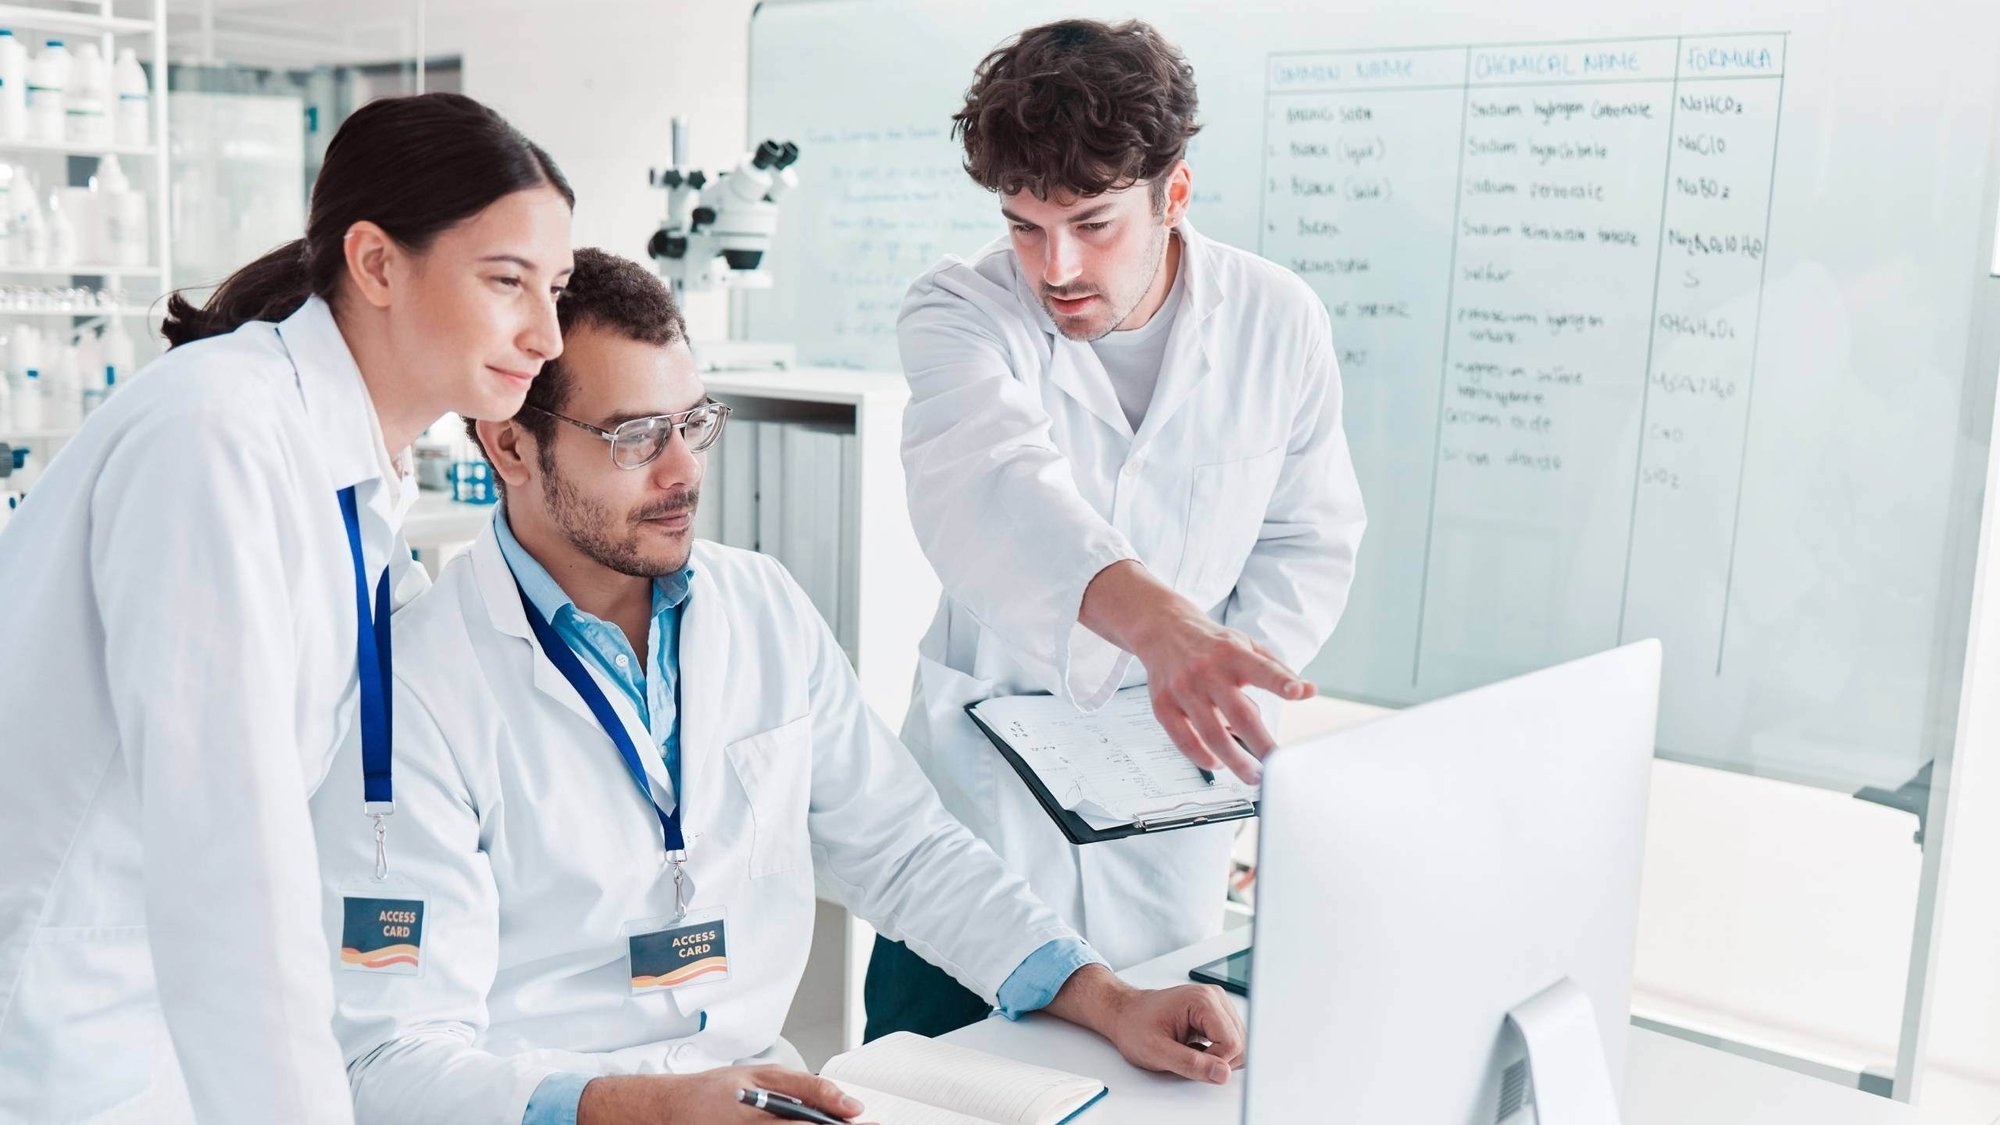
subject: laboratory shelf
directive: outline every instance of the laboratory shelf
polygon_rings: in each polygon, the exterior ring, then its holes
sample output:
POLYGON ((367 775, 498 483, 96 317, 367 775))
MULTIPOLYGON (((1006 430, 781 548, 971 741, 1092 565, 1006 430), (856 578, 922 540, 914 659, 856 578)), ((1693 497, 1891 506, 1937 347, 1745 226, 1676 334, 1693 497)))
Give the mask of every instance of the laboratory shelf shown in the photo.
MULTIPOLYGON (((20 139, 0 141, 0 156, 33 153, 55 153, 77 156, 98 156, 112 155, 144 158, 156 156, 159 149, 154 145, 130 146, 111 144, 93 144, 78 142, 51 142, 20 139)), ((4 15, 0 15, 0 27, 5 25, 4 15)))
POLYGON ((160 272, 157 267, 82 263, 59 266, 0 265, 0 276, 47 277, 97 276, 108 277, 149 277, 158 276, 160 272))
POLYGON ((157 29, 153 20, 99 15, 78 11, 55 10, 21 5, 0 5, 0 26, 30 29, 43 32, 71 34, 151 34, 157 29))
POLYGON ((141 305, 122 305, 118 306, 82 306, 27 309, 12 309, 0 308, 0 318, 21 317, 89 317, 122 316, 152 316, 152 307, 141 305))

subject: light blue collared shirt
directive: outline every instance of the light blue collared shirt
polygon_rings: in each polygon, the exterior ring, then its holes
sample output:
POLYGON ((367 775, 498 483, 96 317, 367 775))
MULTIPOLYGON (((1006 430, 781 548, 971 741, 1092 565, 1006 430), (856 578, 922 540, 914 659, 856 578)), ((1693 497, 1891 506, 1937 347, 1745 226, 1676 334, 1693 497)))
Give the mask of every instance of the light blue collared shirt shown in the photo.
MULTIPOLYGON (((678 802, 680 751, 677 697, 679 635, 693 568, 654 580, 647 660, 641 664, 621 629, 579 609, 542 565, 523 548, 509 528, 503 508, 493 521, 502 554, 529 600, 571 648, 607 675, 645 721, 664 757, 678 802)), ((1047 1006, 1077 969, 1104 960, 1079 939, 1057 939, 1040 946, 1011 973, 998 992, 999 1012, 1010 1020, 1047 1006)), ((522 1125, 574 1125, 583 1089, 594 1075, 564 1072, 546 1077, 532 1093, 522 1125)))
POLYGON ((531 604, 572 648, 610 678, 646 724, 663 755, 678 800, 679 770, 679 737, 677 695, 679 634, 694 568, 690 567, 654 581, 647 658, 641 662, 621 628, 580 610, 545 568, 524 549, 510 530, 503 507, 493 520, 501 552, 531 604))

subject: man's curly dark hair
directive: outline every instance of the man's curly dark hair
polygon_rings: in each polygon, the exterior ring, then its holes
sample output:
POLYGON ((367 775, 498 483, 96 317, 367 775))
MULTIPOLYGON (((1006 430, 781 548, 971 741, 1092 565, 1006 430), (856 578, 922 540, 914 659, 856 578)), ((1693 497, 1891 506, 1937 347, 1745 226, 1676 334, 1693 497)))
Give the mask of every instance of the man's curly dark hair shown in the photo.
POLYGON ((953 117, 953 135, 964 142, 966 172, 983 187, 1007 196, 1026 189, 1039 201, 1065 195, 1088 196, 1147 181, 1156 212, 1164 204, 1165 176, 1179 163, 1196 131, 1197 96, 1192 69, 1180 52, 1150 25, 1133 19, 1113 25, 1093 20, 1064 20, 1029 29, 981 60, 962 109, 953 117))
MULTIPOLYGON (((609 330, 634 341, 665 346, 687 340, 685 320, 667 286, 648 268, 634 261, 598 248, 585 248, 574 251, 574 269, 557 304, 559 325, 565 339, 580 324, 609 330)), ((539 458, 545 470, 553 463, 549 444, 557 422, 545 412, 563 413, 574 378, 560 357, 547 362, 532 383, 521 410, 511 420, 535 436, 539 458)), ((466 419, 466 432, 479 444, 475 421, 466 419)))

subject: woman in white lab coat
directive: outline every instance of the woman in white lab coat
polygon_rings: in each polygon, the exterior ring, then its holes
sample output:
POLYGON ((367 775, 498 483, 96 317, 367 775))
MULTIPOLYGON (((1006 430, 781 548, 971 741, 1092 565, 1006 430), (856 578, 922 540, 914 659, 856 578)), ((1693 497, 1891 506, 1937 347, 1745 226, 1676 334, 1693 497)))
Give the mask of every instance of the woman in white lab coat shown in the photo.
POLYGON ((0 820, 0 1120, 342 1122, 352 1115, 344 1069, 330 1025, 332 1005, 307 798, 349 728, 385 726, 375 709, 388 655, 370 622, 385 616, 411 567, 397 530, 414 490, 392 458, 447 410, 489 419, 511 417, 542 364, 561 350, 553 302, 569 266, 571 191, 550 158, 489 109, 455 94, 374 101, 348 118, 328 147, 303 237, 232 275, 201 309, 175 297, 164 329, 173 349, 95 413, 51 465, 0 540, 0 772, 11 808, 0 820))

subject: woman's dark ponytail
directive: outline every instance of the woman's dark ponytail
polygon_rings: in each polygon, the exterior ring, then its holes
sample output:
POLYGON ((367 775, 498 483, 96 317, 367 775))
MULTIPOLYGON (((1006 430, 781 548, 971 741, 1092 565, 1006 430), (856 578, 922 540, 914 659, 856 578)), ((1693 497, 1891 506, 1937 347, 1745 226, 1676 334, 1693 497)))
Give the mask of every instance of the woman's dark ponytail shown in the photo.
POLYGON ((305 257, 306 240, 296 238, 232 273, 201 307, 194 304, 178 291, 168 298, 163 331, 170 347, 215 335, 226 334, 244 322, 265 320, 277 322, 299 308, 311 294, 305 257))
POLYGON ((436 93, 376 100, 358 109, 336 131, 314 184, 305 237, 275 249, 230 275, 199 308, 178 291, 170 297, 162 330, 170 347, 229 332, 247 322, 282 320, 314 295, 331 298, 345 270, 344 238, 355 222, 372 221, 404 247, 421 254, 438 235, 508 194, 540 187, 552 187, 574 206, 574 193, 551 158, 491 109, 464 95, 436 93))

